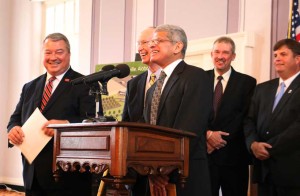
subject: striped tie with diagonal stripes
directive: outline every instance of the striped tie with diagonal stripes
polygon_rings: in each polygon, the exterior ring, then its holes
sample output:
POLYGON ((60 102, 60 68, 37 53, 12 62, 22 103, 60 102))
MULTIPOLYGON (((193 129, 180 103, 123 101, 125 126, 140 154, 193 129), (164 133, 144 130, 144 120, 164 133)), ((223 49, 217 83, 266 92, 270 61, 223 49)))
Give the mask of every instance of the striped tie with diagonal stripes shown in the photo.
POLYGON ((47 103, 48 102, 51 95, 52 94, 53 82, 56 78, 57 77, 53 76, 48 80, 48 82, 45 87, 44 89, 41 105, 41 111, 43 111, 47 103))

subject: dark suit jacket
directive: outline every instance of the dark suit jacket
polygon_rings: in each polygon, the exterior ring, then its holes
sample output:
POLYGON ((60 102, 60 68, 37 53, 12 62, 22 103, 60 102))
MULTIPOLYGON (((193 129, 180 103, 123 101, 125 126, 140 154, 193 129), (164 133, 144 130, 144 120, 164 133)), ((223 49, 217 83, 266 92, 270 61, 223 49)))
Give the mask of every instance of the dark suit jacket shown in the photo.
POLYGON ((148 72, 149 71, 146 71, 128 81, 127 86, 126 94, 125 103, 122 116, 122 121, 135 122, 141 121, 142 118, 143 120, 144 101, 145 93, 145 88, 148 72))
MULTIPOLYGON (((199 196, 199 195, 203 196, 210 195, 210 187, 206 185, 209 181, 209 177, 206 150, 206 130, 212 106, 212 90, 209 85, 209 80, 207 74, 200 68, 194 66, 188 65, 182 60, 176 67, 166 84, 162 93, 158 110, 157 125, 193 132, 197 134, 197 137, 190 140, 190 154, 189 177, 187 180, 186 188, 182 190, 177 189, 180 195, 199 196)), ((147 123, 151 122, 149 116, 150 116, 151 100, 156 83, 147 91, 146 104, 144 114, 144 118, 147 123)))
POLYGON ((258 85, 255 90, 249 110, 248 116, 245 122, 245 131, 247 146, 250 151, 250 145, 255 141, 269 143, 273 147, 269 150, 270 156, 269 160, 261 161, 255 158, 254 167, 254 180, 257 182, 265 182, 267 174, 276 185, 287 187, 295 187, 300 188, 300 166, 300 100, 300 75, 298 75, 285 92, 274 111, 272 113, 272 109, 276 93, 279 83, 279 79, 274 79, 258 85))
MULTIPOLYGON (((70 68, 66 73, 52 95, 43 111, 43 115, 48 119, 67 120, 71 122, 82 122, 83 119, 87 118, 87 115, 91 116, 95 116, 95 104, 94 97, 88 95, 89 89, 84 85, 79 85, 73 86, 69 81, 83 75, 74 71, 70 68)), ((8 131, 15 126, 22 126, 37 107, 40 107, 42 96, 46 78, 46 74, 43 75, 24 85, 22 91, 20 99, 14 112, 11 117, 7 127, 8 131)), ((25 188, 30 189, 32 185, 34 172, 35 172, 39 183, 42 187, 53 188, 58 186, 54 181, 52 170, 53 150, 53 139, 48 143, 36 158, 30 165, 22 154, 23 168, 23 176, 25 188)))
MULTIPOLYGON (((243 129, 243 123, 244 119, 247 114, 253 92, 256 85, 256 81, 253 77, 237 72, 233 68, 223 95, 221 101, 217 114, 214 120, 210 124, 208 129, 217 131, 221 130, 230 134, 229 136, 224 136, 223 139, 227 141, 227 145, 221 149, 213 151, 209 156, 210 161, 217 165, 231 165, 250 164, 250 156, 246 148, 245 139, 243 129)), ((211 88, 214 89, 214 70, 207 71, 210 79, 211 88)))

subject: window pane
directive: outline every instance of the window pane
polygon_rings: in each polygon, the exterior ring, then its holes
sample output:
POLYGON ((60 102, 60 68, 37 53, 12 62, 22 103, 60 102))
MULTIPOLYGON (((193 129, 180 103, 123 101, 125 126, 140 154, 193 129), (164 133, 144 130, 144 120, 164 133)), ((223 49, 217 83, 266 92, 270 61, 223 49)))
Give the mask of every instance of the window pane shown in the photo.
POLYGON ((71 47, 71 62, 70 62, 72 66, 75 70, 79 67, 78 63, 79 59, 78 49, 79 41, 79 0, 56 0, 58 1, 46 3, 46 14, 45 29, 46 35, 51 33, 58 32, 62 33, 68 37, 71 47))

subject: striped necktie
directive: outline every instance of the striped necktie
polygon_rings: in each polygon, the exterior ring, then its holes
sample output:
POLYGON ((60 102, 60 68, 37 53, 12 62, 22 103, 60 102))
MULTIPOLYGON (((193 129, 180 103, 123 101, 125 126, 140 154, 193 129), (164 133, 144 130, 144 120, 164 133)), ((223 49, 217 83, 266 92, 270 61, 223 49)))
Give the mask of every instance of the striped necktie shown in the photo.
POLYGON ((56 78, 57 77, 53 76, 48 80, 48 82, 45 87, 44 90, 41 104, 40 108, 42 108, 39 110, 43 111, 46 105, 49 100, 52 93, 53 83, 53 82, 56 78))

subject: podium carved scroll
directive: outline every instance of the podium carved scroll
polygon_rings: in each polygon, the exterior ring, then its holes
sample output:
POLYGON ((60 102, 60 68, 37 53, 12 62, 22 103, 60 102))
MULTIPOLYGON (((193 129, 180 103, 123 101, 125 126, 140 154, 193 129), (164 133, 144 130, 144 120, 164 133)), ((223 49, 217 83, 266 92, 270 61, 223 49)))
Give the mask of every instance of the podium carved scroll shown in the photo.
POLYGON ((100 174, 108 169, 109 175, 101 179, 121 195, 128 195, 131 190, 126 190, 125 185, 131 185, 135 183, 135 179, 128 175, 128 171, 132 169, 141 175, 168 175, 172 172, 178 172, 180 184, 183 186, 188 176, 189 152, 189 138, 195 136, 193 133, 162 127, 138 123, 112 122, 106 122, 102 123, 88 123, 49 125, 56 130, 54 138, 53 170, 55 179, 60 181, 60 172, 90 172, 96 174, 100 174))

